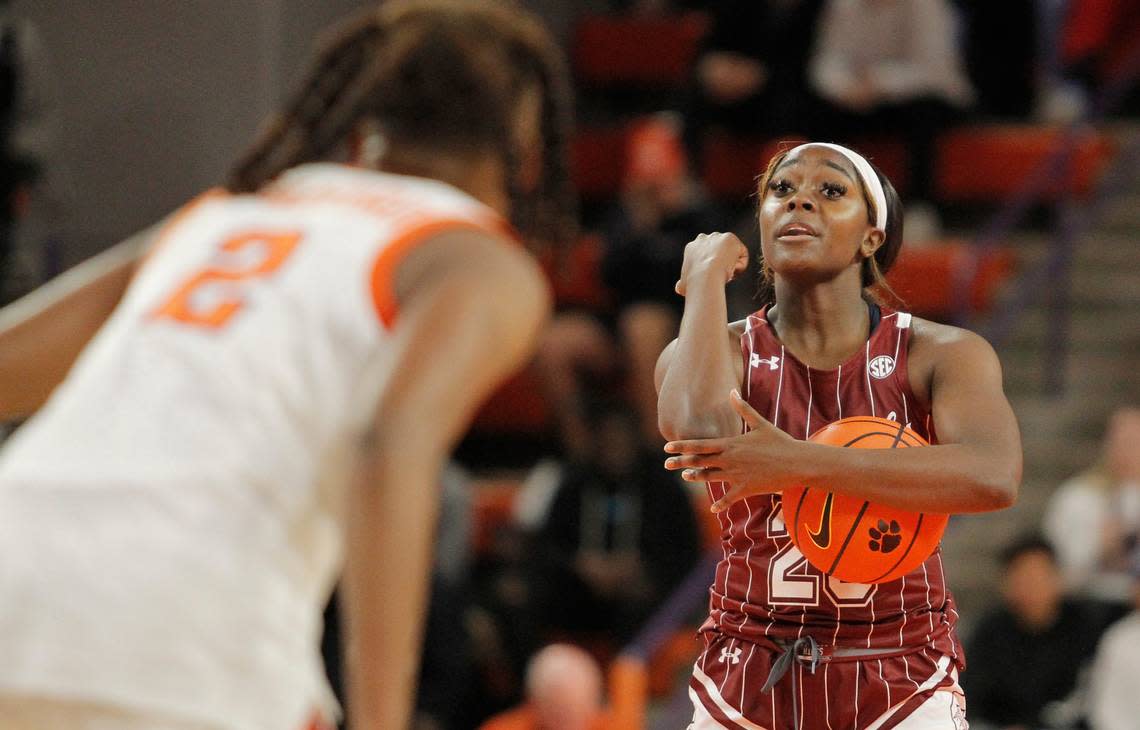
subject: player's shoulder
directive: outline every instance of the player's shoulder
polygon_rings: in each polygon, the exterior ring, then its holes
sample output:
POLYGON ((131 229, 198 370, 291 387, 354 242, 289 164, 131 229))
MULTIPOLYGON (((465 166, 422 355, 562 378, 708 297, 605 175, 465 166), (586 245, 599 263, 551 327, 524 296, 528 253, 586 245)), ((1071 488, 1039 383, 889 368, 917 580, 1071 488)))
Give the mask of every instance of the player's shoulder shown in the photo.
POLYGON ((968 329, 918 318, 913 321, 913 334, 908 353, 912 375, 924 379, 946 375, 971 375, 994 374, 1000 377, 1001 367, 995 350, 984 337, 968 329))
POLYGON ((913 316, 912 321, 913 338, 910 347, 911 355, 928 353, 946 355, 952 354, 970 356, 980 356, 993 355, 994 349, 985 338, 970 330, 957 326, 940 323, 913 316))

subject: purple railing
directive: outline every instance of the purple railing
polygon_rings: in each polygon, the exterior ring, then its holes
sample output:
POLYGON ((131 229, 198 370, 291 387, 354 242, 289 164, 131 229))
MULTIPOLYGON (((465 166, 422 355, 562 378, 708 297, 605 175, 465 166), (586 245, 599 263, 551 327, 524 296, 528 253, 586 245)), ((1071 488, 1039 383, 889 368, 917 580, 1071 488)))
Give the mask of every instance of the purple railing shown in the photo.
MULTIPOLYGON (((1140 153, 1140 140, 1133 140, 1122 149, 1086 205, 1080 205, 1072 191, 1066 188, 1058 205, 1058 220, 1048 254, 1042 262, 1022 273, 1012 294, 979 331, 996 347, 1005 341, 1028 306, 1042 292, 1046 293, 1050 324, 1045 344, 1050 366, 1045 368, 1043 388, 1047 394, 1059 395, 1064 391, 1069 337, 1069 313, 1072 253, 1077 240, 1093 225, 1116 183, 1134 172, 1140 153)), ((1068 176, 1077 146, 1115 107, 1140 75, 1140 49, 1139 45, 1131 54, 1119 72, 1104 85, 1083 117, 1069 126, 1053 151, 1028 178, 1023 186, 987 223, 971 243, 969 261, 955 272, 958 321, 967 323, 975 315, 968 295, 980 261, 997 247, 1051 187, 1068 176)))

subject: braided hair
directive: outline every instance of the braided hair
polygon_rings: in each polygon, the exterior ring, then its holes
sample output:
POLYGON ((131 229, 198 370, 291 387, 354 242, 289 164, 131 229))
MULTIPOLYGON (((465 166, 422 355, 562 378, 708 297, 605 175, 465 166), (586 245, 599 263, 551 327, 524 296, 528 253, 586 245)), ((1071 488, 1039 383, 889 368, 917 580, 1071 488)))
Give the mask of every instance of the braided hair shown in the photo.
POLYGON ((413 147, 444 156, 467 156, 490 152, 500 155, 508 172, 514 223, 529 237, 556 244, 566 244, 574 233, 574 197, 566 160, 571 95, 562 55, 541 24, 528 13, 505 3, 488 0, 393 0, 347 23, 322 43, 303 83, 281 112, 274 117, 231 172, 227 187, 234 193, 254 192, 285 170, 300 164, 334 157, 364 121, 377 123, 389 147, 413 147), (541 94, 541 137, 544 148, 542 174, 534 189, 525 193, 516 188, 519 169, 512 121, 524 92, 537 88, 541 94))

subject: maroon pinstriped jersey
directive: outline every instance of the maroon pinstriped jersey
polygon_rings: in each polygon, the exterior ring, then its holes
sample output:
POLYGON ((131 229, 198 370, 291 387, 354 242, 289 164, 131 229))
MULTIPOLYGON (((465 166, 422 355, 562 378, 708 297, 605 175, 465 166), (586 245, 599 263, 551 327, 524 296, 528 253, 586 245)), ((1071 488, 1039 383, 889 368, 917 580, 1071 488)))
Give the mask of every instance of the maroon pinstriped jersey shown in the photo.
MULTIPOLYGON (((808 634, 822 644, 867 648, 926 647, 954 658, 959 665, 965 665, 955 630, 957 611, 945 582, 940 549, 912 572, 893 582, 871 585, 846 583, 830 577, 809 564, 787 536, 779 495, 758 495, 738 502, 719 515, 724 553, 711 589, 710 616, 704 627, 745 640, 795 639, 808 634)), ((804 365, 782 346, 763 310, 750 316, 741 340, 745 371, 743 397, 765 418, 795 438, 804 439, 831 422, 850 416, 877 416, 902 422, 934 444, 930 415, 912 395, 906 371, 911 315, 883 309, 865 346, 835 370, 818 370, 804 365)), ((727 485, 712 481, 708 486, 712 500, 722 497, 727 485)))

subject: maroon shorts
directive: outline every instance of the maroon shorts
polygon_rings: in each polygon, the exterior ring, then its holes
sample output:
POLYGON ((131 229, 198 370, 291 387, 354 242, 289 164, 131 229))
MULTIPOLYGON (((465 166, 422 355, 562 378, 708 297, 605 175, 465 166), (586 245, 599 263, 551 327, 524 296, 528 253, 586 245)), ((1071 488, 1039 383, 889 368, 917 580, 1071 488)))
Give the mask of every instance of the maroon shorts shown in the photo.
POLYGON ((782 655, 779 646, 755 644, 718 633, 706 634, 706 646, 694 668, 688 689, 696 710, 692 729, 723 728, 739 730, 885 730, 896 727, 922 707, 922 714, 933 712, 932 698, 945 699, 945 722, 922 723, 924 727, 965 728, 964 700, 957 682, 957 669, 950 657, 925 649, 873 658, 840 657, 817 665, 814 674, 806 661, 793 661, 787 673, 767 692, 762 691, 774 662, 782 655))

